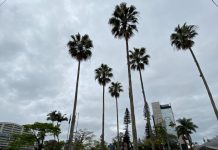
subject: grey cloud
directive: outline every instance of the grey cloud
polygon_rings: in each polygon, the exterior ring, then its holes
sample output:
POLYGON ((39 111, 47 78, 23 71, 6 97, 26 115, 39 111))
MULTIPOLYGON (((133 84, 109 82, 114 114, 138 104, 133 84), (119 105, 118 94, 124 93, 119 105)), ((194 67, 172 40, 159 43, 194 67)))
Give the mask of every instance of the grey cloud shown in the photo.
MULTIPOLYGON (((122 129, 124 112, 126 107, 129 107, 125 44, 124 40, 114 39, 110 32, 110 27, 108 24, 108 19, 111 15, 115 5, 122 1, 107 1, 103 3, 99 0, 88 2, 85 0, 78 0, 72 1, 68 0, 62 1, 56 0, 52 1, 38 1, 17 0, 13 1, 7 1, 4 6, 0 8, 0 84, 0 99, 1 103, 0 108, 0 120, 16 122, 22 124, 46 120, 46 114, 55 109, 58 109, 69 116, 72 111, 77 69, 77 62, 70 58, 66 44, 70 39, 70 35, 79 32, 82 34, 88 33, 94 44, 93 55, 91 59, 82 63, 80 81, 77 111, 80 113, 79 128, 86 128, 95 132, 98 138, 101 133, 102 89, 94 79, 94 69, 98 67, 102 63, 106 63, 113 68, 114 76, 112 80, 119 81, 123 84, 124 90, 119 100, 119 120, 122 129)), ((186 22, 189 24, 197 24, 199 35, 196 39, 196 43, 193 49, 202 67, 215 98, 216 104, 218 95, 217 90, 217 71, 215 67, 217 63, 217 36, 218 34, 216 17, 217 9, 208 1, 202 1, 198 2, 192 1, 154 1, 150 2, 130 1, 126 3, 135 5, 140 13, 139 23, 138 27, 139 31, 130 41, 130 50, 134 47, 146 47, 149 55, 151 55, 150 64, 143 72, 143 78, 146 91, 146 95, 149 102, 158 101, 162 103, 171 103, 175 114, 176 119, 182 117, 190 117, 199 127, 196 134, 193 135, 195 141, 202 141, 203 136, 211 137, 217 135, 217 127, 212 125, 217 123, 208 97, 196 67, 189 52, 178 52, 170 46, 169 37, 175 26, 186 22)), ((138 133, 139 137, 143 137, 145 122, 143 116, 143 103, 138 73, 133 71, 132 75, 135 104, 136 118, 138 133)), ((111 138, 117 134, 114 132, 115 124, 115 107, 114 101, 107 92, 106 95, 106 140, 111 142, 111 138)), ((68 124, 66 121, 62 127, 63 131, 62 138, 66 140, 67 134, 68 124)))

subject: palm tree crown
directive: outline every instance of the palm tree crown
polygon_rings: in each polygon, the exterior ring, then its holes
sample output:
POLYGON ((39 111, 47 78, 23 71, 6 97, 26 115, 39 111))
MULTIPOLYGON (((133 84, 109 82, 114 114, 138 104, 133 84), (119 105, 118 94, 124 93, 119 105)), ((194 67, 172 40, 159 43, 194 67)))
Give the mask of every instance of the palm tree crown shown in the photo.
POLYGON ((110 78, 113 77, 112 71, 112 67, 111 69, 108 65, 104 64, 101 64, 101 66, 99 68, 95 69, 95 74, 96 72, 95 79, 96 80, 98 80, 99 84, 104 86, 111 81, 110 78))
POLYGON ((188 135, 194 133, 192 132, 196 132, 196 128, 198 128, 198 126, 193 123, 192 120, 193 119, 189 119, 183 118, 182 119, 178 119, 177 121, 179 124, 176 128, 178 135, 188 135))
POLYGON ((142 48, 138 49, 140 48, 134 48, 134 51, 130 51, 130 56, 129 54, 130 59, 130 63, 132 71, 133 70, 144 70, 144 65, 148 65, 149 64, 149 60, 147 60, 151 57, 150 56, 146 54, 146 50, 143 46, 142 48))
POLYGON ((123 2, 119 5, 116 6, 111 18, 109 19, 109 23, 112 27, 112 29, 111 31, 114 36, 120 38, 124 37, 129 39, 134 33, 133 32, 135 29, 137 32, 137 28, 136 23, 138 23, 138 20, 136 16, 138 13, 139 12, 135 10, 137 9, 132 5, 129 7, 127 7, 127 4, 123 2))
POLYGON ((110 87, 109 88, 109 93, 110 93, 112 97, 118 98, 120 96, 120 92, 122 92, 123 91, 121 83, 117 82, 112 82, 110 87))
POLYGON ((180 25, 177 26, 174 31, 175 31, 175 32, 171 34, 170 38, 171 42, 171 45, 176 47, 179 50, 184 50, 189 49, 194 45, 194 41, 192 39, 197 35, 199 34, 196 31, 197 26, 193 25, 186 25, 186 23, 184 23, 183 26, 180 27, 180 25))
POLYGON ((69 52, 72 57, 73 58, 74 58, 79 61, 83 61, 84 59, 84 61, 91 57, 92 54, 91 49, 92 47, 93 49, 93 45, 92 42, 87 34, 86 34, 83 36, 79 35, 81 34, 79 33, 75 35, 73 35, 71 36, 73 40, 68 42, 69 52))

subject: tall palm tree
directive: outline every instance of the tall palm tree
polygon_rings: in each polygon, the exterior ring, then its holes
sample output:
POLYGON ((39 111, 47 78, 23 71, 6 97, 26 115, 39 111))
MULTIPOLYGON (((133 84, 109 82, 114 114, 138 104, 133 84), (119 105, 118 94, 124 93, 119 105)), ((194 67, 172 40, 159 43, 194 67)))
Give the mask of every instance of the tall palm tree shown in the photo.
MULTIPOLYGON (((72 58, 76 59, 78 62, 77 78, 76 85, 75 95, 74 102, 72 118, 70 131, 69 142, 72 143, 74 131, 76 115, 77 98, 78 92, 79 79, 80 71, 80 65, 82 61, 86 61, 87 59, 91 58, 92 54, 91 49, 93 48, 93 44, 92 41, 87 34, 86 34, 82 36, 78 33, 79 34, 73 35, 71 37, 72 39, 73 40, 68 42, 69 54, 70 54, 72 58)), ((69 146, 69 149, 71 149, 71 146, 69 146)))
MULTIPOLYGON (((151 137, 152 135, 152 130, 150 120, 151 119, 150 116, 149 106, 146 99, 144 87, 143 82, 141 71, 144 70, 145 66, 145 65, 149 65, 149 59, 150 57, 147 53, 146 55, 146 50, 143 46, 142 48, 134 48, 134 51, 130 51, 129 60, 130 58, 130 66, 132 70, 136 70, 139 71, 140 80, 141 84, 142 92, 144 101, 145 115, 145 116, 147 120, 147 122, 149 134, 148 136, 151 137)), ((155 149, 154 146, 154 142, 152 145, 152 149, 154 150, 155 149)))
POLYGON ((194 41, 192 40, 198 33, 196 31, 196 26, 194 25, 186 25, 186 23, 184 23, 183 26, 178 25, 175 29, 175 32, 171 34, 170 41, 171 39, 171 45, 176 47, 179 50, 190 50, 192 56, 195 62, 201 77, 205 86, 211 102, 213 108, 217 119, 218 121, 218 111, 215 104, 213 97, 206 80, 201 69, 199 64, 195 56, 193 51, 192 50, 193 44, 194 46, 194 41))
POLYGON ((190 135, 194 132, 196 132, 196 129, 199 127, 193 123, 192 120, 193 119, 180 118, 182 119, 178 119, 177 121, 179 124, 180 125, 176 126, 176 129, 178 136, 184 136, 188 139, 190 147, 192 148, 192 140, 190 135))
POLYGON ((119 98, 120 94, 120 92, 124 92, 123 91, 121 83, 118 82, 114 83, 116 82, 112 82, 110 87, 109 88, 109 92, 113 98, 114 97, 115 97, 116 103, 116 107, 117 121, 117 140, 118 138, 117 146, 118 150, 120 149, 119 142, 120 144, 119 131, 119 123, 118 119, 119 121, 118 114, 118 103, 117 99, 119 98))
POLYGON ((126 3, 121 3, 120 5, 116 5, 116 6, 111 18, 109 19, 109 23, 112 27, 112 34, 113 34, 115 38, 123 38, 125 39, 126 47, 127 62, 128 70, 129 90, 130 108, 131 112, 132 128, 133 140, 134 150, 136 150, 138 149, 137 142, 137 133, 135 119, 134 104, 132 88, 131 73, 129 59, 129 47, 128 43, 129 39, 133 36, 135 30, 136 31, 137 31, 137 27, 136 25, 138 22, 138 17, 137 19, 138 12, 135 7, 135 6, 132 5, 128 7, 126 3))
POLYGON ((99 68, 95 69, 95 80, 98 80, 98 82, 101 86, 102 84, 103 90, 103 105, 102 120, 102 127, 101 144, 103 150, 104 147, 104 118, 105 114, 104 116, 105 104, 105 88, 106 84, 107 84, 112 80, 109 78, 113 77, 112 71, 112 67, 111 69, 108 65, 104 64, 101 64, 101 66, 99 68))

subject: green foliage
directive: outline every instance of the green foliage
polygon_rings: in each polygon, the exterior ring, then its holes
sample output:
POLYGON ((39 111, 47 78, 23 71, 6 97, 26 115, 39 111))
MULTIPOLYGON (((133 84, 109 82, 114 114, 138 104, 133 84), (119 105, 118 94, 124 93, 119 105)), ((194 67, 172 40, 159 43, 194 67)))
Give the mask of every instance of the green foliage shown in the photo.
POLYGON ((101 142, 100 141, 94 140, 94 145, 92 146, 90 150, 109 150, 107 146, 106 141, 105 143, 103 148, 102 149, 101 142))
POLYGON ((138 23, 138 19, 137 17, 138 13, 136 10, 135 6, 131 5, 128 7, 126 3, 125 4, 124 2, 119 5, 116 5, 116 6, 111 18, 109 19, 109 23, 112 27, 112 29, 111 31, 114 36, 120 38, 124 37, 127 39, 129 39, 134 34, 133 31, 138 31, 137 28, 136 24, 138 23))
POLYGON ((124 118, 124 123, 127 129, 128 127, 128 126, 131 122, 130 117, 130 113, 128 109, 129 108, 126 108, 124 118))
POLYGON ((45 141, 44 144, 44 149, 47 150, 61 150, 62 149, 64 145, 64 141, 61 141, 59 142, 55 140, 48 140, 50 141, 45 141))
POLYGON ((95 136, 93 133, 94 132, 89 131, 86 129, 80 129, 79 131, 75 133, 74 149, 79 150, 87 149, 91 149, 91 148, 94 144, 94 140, 93 140, 95 136))
POLYGON ((129 149, 131 148, 130 136, 129 133, 128 126, 131 122, 130 117, 130 113, 127 107, 125 113, 124 117, 125 131, 123 138, 123 147, 125 147, 129 149))
POLYGON ((8 150, 18 150, 22 147, 26 147, 33 146, 35 142, 35 138, 33 134, 28 133, 25 133, 21 134, 16 134, 12 135, 11 139, 12 138, 13 139, 11 143, 10 142, 8 150))
POLYGON ((129 51, 130 53, 129 57, 130 59, 130 65, 132 70, 144 70, 144 66, 149 64, 149 60, 150 56, 146 54, 146 50, 143 46, 142 48, 134 48, 134 51, 129 51))
POLYGON ((82 37, 79 33, 75 35, 73 35, 71 36, 73 40, 68 42, 69 52, 72 57, 73 58, 74 58, 78 61, 84 61, 91 57, 92 54, 91 49, 92 47, 93 49, 93 45, 92 42, 87 34, 86 34, 83 36, 82 37))
MULTIPOLYGON (((119 134, 119 140, 120 144, 119 142, 119 146, 122 150, 123 143, 123 139, 124 135, 121 131, 119 134)), ((118 140, 116 135, 113 139, 112 137, 112 144, 115 146, 113 147, 117 147, 118 140)))
POLYGON ((95 69, 95 80, 98 80, 98 83, 103 86, 104 86, 111 81, 110 78, 113 77, 112 71, 112 67, 111 69, 108 65, 104 64, 101 64, 101 66, 99 68, 95 69))
POLYGON ((44 140, 47 135, 54 135, 54 134, 56 135, 60 133, 61 132, 59 127, 55 126, 51 123, 45 123, 35 122, 34 124, 30 124, 24 125, 24 127, 28 132, 32 133, 34 137, 36 142, 37 142, 38 148, 40 150, 43 148, 44 140))
MULTIPOLYGON (((47 115, 47 120, 48 120, 52 121, 52 125, 55 121, 56 123, 56 127, 58 127, 59 128, 61 124, 61 122, 66 121, 68 121, 68 118, 64 116, 67 114, 62 115, 61 112, 54 110, 55 111, 53 111, 48 114, 47 115)), ((59 142, 59 136, 60 132, 54 132, 53 137, 54 135, 54 140, 55 138, 56 136, 59 142)))
POLYGON ((118 98, 120 96, 120 92, 124 92, 123 91, 121 83, 117 82, 112 82, 110 87, 109 88, 109 93, 110 93, 112 97, 118 98))
POLYGON ((197 35, 199 34, 196 31, 196 26, 194 25, 187 25, 185 22, 180 28, 180 25, 177 26, 174 31, 175 31, 175 32, 171 34, 170 38, 171 42, 171 45, 176 47, 179 51, 181 49, 184 50, 189 49, 194 45, 194 41, 192 39, 197 35))
POLYGON ((192 132, 196 132, 196 129, 199 127, 193 123, 192 120, 193 119, 188 118, 190 119, 183 118, 182 119, 178 119, 177 121, 179 124, 176 128, 176 130, 178 134, 178 136, 183 135, 188 135, 194 133, 192 132))
POLYGON ((160 141, 161 143, 165 145, 167 142, 167 133, 166 128, 161 125, 163 124, 157 124, 155 127, 156 136, 155 134, 156 139, 160 141))

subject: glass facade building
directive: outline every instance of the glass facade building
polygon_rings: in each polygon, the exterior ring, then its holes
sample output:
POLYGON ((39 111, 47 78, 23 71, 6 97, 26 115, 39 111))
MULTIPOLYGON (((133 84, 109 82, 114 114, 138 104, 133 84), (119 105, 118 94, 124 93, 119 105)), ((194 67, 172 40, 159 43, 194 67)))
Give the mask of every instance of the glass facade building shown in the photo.
POLYGON ((177 134, 175 128, 175 127, 169 125, 174 124, 175 124, 175 121, 173 112, 172 108, 170 104, 160 105, 160 103, 158 102, 153 102, 152 105, 153 115, 154 125, 161 124, 166 128, 168 134, 171 134, 177 136, 177 134))

